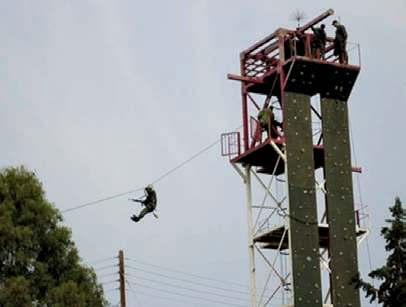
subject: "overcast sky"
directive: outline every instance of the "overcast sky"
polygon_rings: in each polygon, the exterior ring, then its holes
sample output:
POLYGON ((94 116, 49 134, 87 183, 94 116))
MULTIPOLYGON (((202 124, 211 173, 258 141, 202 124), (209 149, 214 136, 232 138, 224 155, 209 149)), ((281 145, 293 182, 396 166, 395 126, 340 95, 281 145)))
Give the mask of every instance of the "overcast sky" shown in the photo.
MULTIPOLYGON (((379 230, 396 195, 406 202, 405 157, 405 112, 406 82, 404 77, 406 41, 406 4, 404 0, 333 1, 191 0, 153 1, 64 0, 12 1, 0 0, 0 131, 3 148, 0 160, 1 167, 23 164, 36 171, 46 190, 48 199, 62 210, 90 201, 144 186, 215 140, 223 131, 230 131, 241 124, 240 92, 238 83, 226 80, 226 73, 239 73, 239 51, 281 26, 292 27, 291 13, 299 8, 309 19, 332 7, 349 32, 349 40, 361 43, 362 51, 362 71, 350 99, 350 117, 358 163, 363 169, 361 180, 363 202, 372 213, 372 232, 369 241, 374 267, 385 262, 384 243, 379 237, 379 230)), ((140 208, 127 202, 127 196, 65 214, 65 224, 72 228, 73 237, 84 260, 92 264, 97 260, 115 256, 123 248, 126 257, 214 278, 248 284, 248 254, 246 248, 246 220, 244 188, 240 179, 220 153, 218 145, 157 184, 159 204, 159 221, 149 216, 136 225, 128 217, 140 208)), ((192 304, 137 295, 137 300, 129 293, 129 306, 188 306, 192 304)), ((360 252, 360 266, 365 276, 369 268, 364 244, 360 252)), ((106 294, 113 305, 118 301, 117 290, 106 294)), ((197 306, 215 305, 188 298, 183 298, 197 306)), ((114 264, 112 260, 96 264, 96 268, 114 264)), ((160 294, 150 289, 142 289, 145 293, 160 294)), ((112 276, 100 280, 107 282, 116 278, 112 276)), ((105 289, 112 289, 117 285, 109 283, 105 289)), ((329 20, 328 33, 334 33, 329 20)), ((114 272, 106 269, 98 275, 114 272)))

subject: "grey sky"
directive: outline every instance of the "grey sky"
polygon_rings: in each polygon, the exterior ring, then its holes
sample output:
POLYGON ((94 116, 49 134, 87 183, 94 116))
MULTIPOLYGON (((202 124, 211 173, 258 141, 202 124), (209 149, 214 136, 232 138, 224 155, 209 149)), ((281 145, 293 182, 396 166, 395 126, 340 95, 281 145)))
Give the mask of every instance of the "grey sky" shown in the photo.
MULTIPOLYGON (((226 73, 239 71, 238 52, 280 26, 295 26, 289 16, 297 9, 303 10, 309 19, 332 7, 346 26, 351 40, 359 42, 362 48, 362 71, 350 100, 350 115, 358 161, 364 172, 361 178, 363 201, 371 210, 373 231, 369 240, 375 266, 384 263, 383 241, 379 237, 378 231, 388 213, 387 209, 397 194, 406 202, 404 155, 406 82, 404 78, 406 41, 406 2, 402 0, 380 1, 245 1, 241 0, 207 1, 200 0, 146 1, 71 0, 13 1, 1 0, 0 5, 0 100, 3 108, 0 117, 0 137, 4 146, 0 161, 1 167, 22 164, 35 170, 43 183, 49 199, 61 210, 89 201, 144 186, 216 139, 221 132, 228 131, 240 125, 240 100, 238 83, 226 80, 226 73)), ((74 238, 84 260, 90 261, 117 255, 118 249, 124 249, 128 257, 200 274, 247 284, 248 278, 246 240, 246 221, 243 184, 216 147, 156 185, 159 199, 159 220, 149 217, 136 226, 128 217, 139 208, 128 203, 125 197, 66 214, 65 223, 72 228, 74 238)), ((152 307, 168 306, 166 301, 139 296, 139 305, 152 307)), ((365 251, 361 251, 360 263, 364 273, 369 269, 365 251)), ((109 291, 108 296, 112 303, 117 303, 117 294, 109 291)), ((130 293, 130 306, 138 306, 130 293)), ((188 306, 173 302, 169 306, 188 306)), ((328 31, 332 36, 333 30, 328 23, 328 31)))

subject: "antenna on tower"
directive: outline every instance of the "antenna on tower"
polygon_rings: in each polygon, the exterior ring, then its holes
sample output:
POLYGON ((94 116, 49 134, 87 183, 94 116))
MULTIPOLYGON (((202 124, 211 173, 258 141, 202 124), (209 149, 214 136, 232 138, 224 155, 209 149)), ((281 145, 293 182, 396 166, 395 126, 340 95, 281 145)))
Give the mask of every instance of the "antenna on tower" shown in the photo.
POLYGON ((299 28, 301 26, 301 22, 306 18, 306 16, 304 12, 298 9, 296 11, 291 14, 291 19, 297 22, 297 27, 299 28))

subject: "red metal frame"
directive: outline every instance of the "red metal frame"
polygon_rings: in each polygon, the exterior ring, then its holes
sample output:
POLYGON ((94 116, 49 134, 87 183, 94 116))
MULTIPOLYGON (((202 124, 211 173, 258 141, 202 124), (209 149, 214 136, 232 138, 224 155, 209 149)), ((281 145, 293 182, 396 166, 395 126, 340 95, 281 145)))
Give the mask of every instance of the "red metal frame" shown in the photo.
POLYGON ((315 65, 332 65, 336 68, 340 66, 346 66, 346 69, 352 69, 357 74, 359 70, 358 66, 346 64, 336 64, 337 58, 333 53, 334 45, 334 39, 328 36, 324 59, 317 59, 312 57, 311 44, 314 34, 306 31, 334 13, 334 11, 330 9, 301 27, 294 30, 284 28, 280 28, 263 39, 259 41, 240 53, 240 75, 228 74, 228 79, 241 82, 242 110, 243 132, 242 140, 244 144, 243 149, 244 152, 255 146, 257 142, 251 142, 250 137, 253 133, 250 129, 249 121, 251 116, 249 112, 251 102, 257 110, 261 104, 256 102, 254 98, 250 95, 251 92, 265 95, 268 101, 273 96, 277 96, 282 109, 284 105, 283 94, 286 89, 292 68, 299 62, 313 63, 315 65), (258 86, 263 86, 262 89, 267 87, 270 79, 273 83, 271 92, 267 93, 262 92, 258 92, 258 86), (296 46, 297 42, 303 43, 304 54, 298 55, 296 46))
MULTIPOLYGON (((286 159, 285 140, 283 134, 274 139, 269 132, 269 138, 263 140, 260 126, 257 119, 257 114, 251 115, 249 110, 259 111, 261 106, 269 103, 272 98, 277 98, 283 114, 285 102, 285 91, 300 93, 310 96, 317 94, 323 97, 346 100, 345 93, 341 97, 338 92, 330 93, 331 89, 345 87, 338 80, 345 80, 347 89, 340 89, 339 92, 343 92, 348 89, 348 96, 351 90, 360 69, 359 65, 345 64, 336 63, 338 58, 334 54, 334 38, 327 37, 326 47, 323 59, 313 57, 312 46, 313 34, 306 31, 334 13, 331 9, 324 13, 301 27, 294 30, 280 28, 240 53, 240 75, 228 74, 228 79, 241 82, 242 111, 243 128, 242 133, 242 147, 240 147, 240 134, 236 132, 226 133, 221 136, 222 142, 222 155, 230 157, 230 163, 253 166, 256 173, 278 176, 285 173, 287 164, 280 160, 286 159), (306 89, 309 79, 315 84, 313 91, 306 89), (258 103, 256 94, 265 99, 264 103, 258 103), (233 146, 235 137, 238 138, 238 150, 233 146), (331 80, 325 81, 325 75, 332 76, 331 80), (303 49, 298 53, 299 46, 303 49), (317 73, 321 80, 317 80, 317 73)), ((315 169, 324 167, 324 151, 321 134, 318 142, 313 147, 314 165, 315 169)), ((362 211, 355 210, 356 220, 358 226, 362 219, 362 211)), ((321 115, 312 107, 312 111, 322 121, 321 115)), ((361 168, 353 167, 352 172, 361 172, 361 168)), ((270 133, 273 127, 271 122, 268 128, 270 133)), ((317 184, 324 193, 324 187, 317 184)))

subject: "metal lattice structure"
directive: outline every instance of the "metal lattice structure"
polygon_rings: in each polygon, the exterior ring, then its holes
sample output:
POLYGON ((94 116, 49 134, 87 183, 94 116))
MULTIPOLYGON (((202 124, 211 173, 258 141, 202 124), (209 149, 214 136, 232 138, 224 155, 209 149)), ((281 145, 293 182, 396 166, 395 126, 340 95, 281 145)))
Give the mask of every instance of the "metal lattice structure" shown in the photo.
POLYGON ((241 75, 228 75, 228 79, 241 81, 243 127, 241 141, 239 132, 233 132, 222 135, 222 154, 230 157, 231 164, 243 180, 246 190, 251 306, 266 306, 272 303, 287 306, 305 307, 326 306, 360 306, 359 292, 349 283, 358 271, 357 246, 369 232, 361 226, 361 219, 365 214, 354 207, 352 180, 353 173, 362 171, 359 167, 352 167, 349 135, 347 101, 360 70, 359 47, 355 48, 359 59, 350 56, 350 64, 340 64, 333 52, 334 38, 327 38, 326 52, 322 58, 314 58, 312 50, 313 34, 307 30, 333 14, 332 9, 296 30, 281 28, 244 51, 240 55, 241 75), (283 128, 277 130, 270 120, 267 132, 265 139, 256 115, 260 110, 261 101, 273 106, 275 120, 283 121, 283 128))

